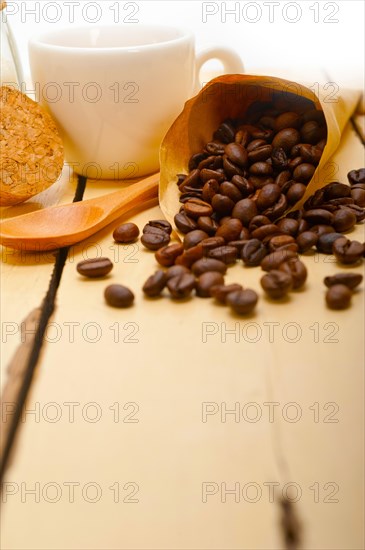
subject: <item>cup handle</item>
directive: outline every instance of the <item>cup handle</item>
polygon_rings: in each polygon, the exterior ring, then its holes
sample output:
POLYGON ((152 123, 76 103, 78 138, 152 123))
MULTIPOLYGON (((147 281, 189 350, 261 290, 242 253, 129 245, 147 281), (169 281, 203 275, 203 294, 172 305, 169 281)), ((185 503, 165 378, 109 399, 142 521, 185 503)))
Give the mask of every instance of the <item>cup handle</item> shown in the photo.
POLYGON ((229 48, 220 47, 218 48, 209 48, 197 54, 196 63, 196 80, 195 93, 199 93, 199 86, 202 87, 202 83, 200 81, 200 71, 204 63, 212 59, 217 59, 221 61, 223 65, 223 73, 230 73, 239 74, 244 72, 244 67, 240 56, 236 52, 229 48))

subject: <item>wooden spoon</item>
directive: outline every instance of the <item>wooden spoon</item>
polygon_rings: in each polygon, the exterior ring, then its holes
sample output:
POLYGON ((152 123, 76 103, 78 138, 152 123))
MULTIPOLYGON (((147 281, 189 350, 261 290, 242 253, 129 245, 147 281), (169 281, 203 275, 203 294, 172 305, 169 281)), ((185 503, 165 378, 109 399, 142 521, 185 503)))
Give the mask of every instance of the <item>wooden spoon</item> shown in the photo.
POLYGON ((51 207, 12 218, 2 222, 0 233, 0 243, 7 247, 30 251, 53 250, 74 244, 88 237, 123 215, 140 205, 158 196, 159 174, 154 174, 119 191, 85 201, 51 207))

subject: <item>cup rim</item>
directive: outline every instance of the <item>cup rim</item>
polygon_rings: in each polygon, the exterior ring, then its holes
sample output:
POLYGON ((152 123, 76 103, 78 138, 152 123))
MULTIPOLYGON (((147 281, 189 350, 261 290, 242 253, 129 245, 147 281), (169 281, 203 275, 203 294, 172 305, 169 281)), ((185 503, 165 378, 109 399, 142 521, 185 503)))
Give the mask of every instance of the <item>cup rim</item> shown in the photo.
MULTIPOLYGON (((92 27, 84 25, 75 27, 64 26, 53 30, 44 32, 29 39, 29 47, 36 46, 65 52, 73 50, 80 52, 91 54, 105 52, 147 50, 156 47, 167 46, 181 42, 185 40, 195 38, 193 33, 188 27, 169 25, 143 24, 138 24, 138 29, 175 30, 181 34, 173 38, 150 43, 124 46, 117 46, 97 47, 53 44, 47 41, 54 36, 58 35, 64 31, 70 31, 74 33, 99 29, 107 30, 110 29, 115 29, 118 25, 97 25, 92 27)), ((118 28, 130 28, 130 26, 124 25, 119 25, 118 28)))

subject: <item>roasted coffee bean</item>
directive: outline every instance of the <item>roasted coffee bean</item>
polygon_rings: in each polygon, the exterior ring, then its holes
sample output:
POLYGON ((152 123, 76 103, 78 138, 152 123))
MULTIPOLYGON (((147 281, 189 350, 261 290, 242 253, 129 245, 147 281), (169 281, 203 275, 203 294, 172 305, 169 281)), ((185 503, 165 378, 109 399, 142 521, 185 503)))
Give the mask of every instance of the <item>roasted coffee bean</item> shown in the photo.
MULTIPOLYGON (((356 215, 357 221, 356 223, 361 223, 365 218, 365 209, 360 207, 355 204, 350 204, 345 207, 349 209, 356 215)), ((340 208, 342 208, 341 205, 340 208)))
POLYGON ((213 141, 206 144, 205 149, 210 155, 223 155, 225 151, 225 145, 223 142, 217 141, 213 141))
POLYGON ((225 179, 224 175, 221 171, 209 169, 202 169, 200 173, 200 177, 201 181, 205 184, 208 180, 214 179, 220 183, 225 179))
POLYGON ((199 244, 190 248, 185 250, 184 253, 177 257, 174 263, 178 265, 183 265, 189 268, 198 260, 202 258, 204 253, 201 244, 199 244))
POLYGON ((298 257, 297 253, 289 250, 278 250, 269 254, 262 259, 261 266, 262 270, 267 271, 276 270, 279 268, 280 264, 292 258, 296 258, 298 257))
POLYGON ((289 235, 278 235, 273 237, 269 240, 269 248, 270 252, 273 252, 284 247, 288 247, 286 246, 291 245, 295 244, 296 248, 288 248, 295 251, 299 250, 296 243, 295 238, 289 235))
POLYGON ((166 270, 166 281, 172 278, 177 276, 181 276, 183 274, 190 273, 190 269, 183 265, 173 265, 166 270))
POLYGON ((319 207, 319 209, 321 205, 324 201, 324 191, 323 189, 319 189, 314 193, 315 194, 310 196, 304 204, 304 206, 305 210, 309 210, 314 208, 314 209, 319 207))
POLYGON ((202 193, 200 189, 197 189, 192 192, 193 191, 187 191, 181 194, 179 198, 179 202, 183 204, 188 201, 188 200, 198 198, 196 199, 201 199, 202 193))
POLYGON ((197 229, 190 232, 186 235, 185 236, 183 242, 184 249, 188 249, 193 247, 200 243, 204 239, 208 238, 208 234, 200 229, 197 229))
POLYGON ((244 168, 241 167, 236 164, 234 164, 225 154, 223 157, 223 166, 224 172, 229 179, 236 175, 244 176, 245 172, 244 168))
POLYGON ((353 264, 358 262, 362 259, 364 251, 364 245, 361 243, 355 240, 352 241, 344 237, 343 237, 336 240, 333 245, 333 253, 338 261, 346 265, 353 264))
POLYGON ((298 156, 291 159, 288 164, 288 169, 293 172, 294 172, 297 167, 303 163, 303 160, 301 156, 298 156))
POLYGON ((324 195, 324 200, 327 201, 340 198, 347 197, 351 196, 351 187, 342 183, 338 182, 333 182, 323 187, 324 195))
POLYGON ((351 192, 351 196, 353 199, 355 204, 360 207, 364 208, 365 206, 365 189, 360 188, 360 187, 356 185, 352 187, 351 192))
POLYGON ((155 297, 160 295, 166 285, 167 279, 166 273, 162 270, 158 270, 152 275, 147 279, 142 289, 145 295, 149 297, 155 297))
POLYGON ((142 244, 149 250, 157 250, 165 246, 169 243, 170 239, 170 235, 166 231, 160 230, 156 228, 154 232, 146 232, 142 235, 141 240, 142 244))
POLYGON ((263 146, 267 145, 267 142, 265 140, 261 139, 254 139, 247 145, 246 149, 248 153, 249 153, 262 146, 263 146))
POLYGON ((238 255, 237 247, 226 245, 223 246, 217 247, 208 251, 207 256, 210 258, 214 258, 223 262, 228 265, 235 263, 238 255))
POLYGON ((281 194, 277 202, 272 206, 264 210, 263 213, 265 215, 272 221, 275 220, 284 214, 287 208, 288 204, 285 194, 281 194))
POLYGON ((104 296, 106 301, 110 306, 120 308, 125 308, 129 307, 133 304, 134 300, 134 295, 130 289, 122 285, 118 284, 112 284, 107 287, 104 292, 104 296))
POLYGON ((220 218, 219 222, 219 226, 221 226, 228 222, 228 221, 232 219, 231 216, 227 215, 229 216, 225 216, 221 218, 220 218))
POLYGON ((300 219, 299 222, 298 231, 298 235, 306 231, 309 231, 310 227, 307 221, 303 219, 300 219))
POLYGON ((204 185, 202 189, 202 198, 205 202, 210 203, 213 197, 219 190, 220 186, 217 180, 215 179, 209 179, 204 185))
POLYGON ((304 253, 309 250, 314 246, 315 246, 318 240, 318 235, 315 233, 311 231, 305 231, 303 232, 297 236, 296 240, 298 247, 298 249, 300 253, 304 253))
POLYGON ((200 199, 191 199, 187 201, 184 205, 184 210, 186 215, 194 219, 196 219, 202 216, 209 216, 213 213, 213 209, 211 205, 200 199))
POLYGON ((332 254, 333 245, 336 240, 343 237, 344 236, 340 233, 334 232, 330 233, 326 233, 320 236, 319 236, 318 240, 316 244, 316 247, 318 251, 326 254, 332 254))
POLYGON ((206 154, 204 153, 198 153, 193 155, 192 155, 190 159, 188 164, 188 168, 190 172, 197 168, 200 162, 206 158, 206 154))
POLYGON ((242 229, 242 223, 239 219, 231 218, 221 225, 218 229, 216 233, 216 237, 223 237, 226 242, 239 239, 242 229))
POLYGON ((260 161, 266 161, 271 156, 273 149, 271 145, 270 144, 266 144, 256 148, 248 154, 248 161, 251 163, 256 163, 260 161))
POLYGON ((260 265, 263 259, 267 254, 267 250, 265 246, 260 240, 256 239, 251 239, 242 247, 241 257, 245 265, 252 267, 260 265))
POLYGON ((184 273, 184 274, 173 277, 167 280, 167 287, 171 295, 175 299, 184 299, 189 297, 195 287, 195 277, 190 273, 184 273))
POLYGON ((319 162, 322 155, 322 149, 319 147, 315 145, 305 144, 299 144, 299 153, 305 163, 306 162, 312 164, 316 166, 319 162))
POLYGON ((272 144, 274 148, 282 148, 285 152, 289 152, 293 146, 300 142, 300 135, 298 131, 294 128, 285 128, 277 133, 273 139, 272 144))
POLYGON ((236 175, 231 179, 231 183, 235 185, 242 195, 242 199, 247 197, 253 193, 255 189, 253 185, 245 178, 241 176, 237 175, 236 175))
POLYGON ((212 258, 202 258, 195 262, 192 266, 192 271, 195 276, 199 276, 204 273, 208 271, 216 271, 225 274, 227 269, 226 264, 219 260, 212 258))
POLYGON ((237 314, 242 315, 246 315, 251 313, 255 308, 257 304, 258 300, 258 295, 254 290, 250 289, 245 289, 243 290, 237 290, 229 293, 226 298, 226 304, 237 314))
POLYGON ((351 210, 347 208, 343 208, 336 211, 333 215, 333 223, 332 221, 334 227, 337 232, 345 232, 349 231, 353 228, 356 223, 356 215, 351 210))
POLYGON ((293 175, 294 179, 299 182, 303 182, 307 183, 312 177, 315 171, 315 167, 313 164, 305 163, 300 163, 294 170, 293 175))
POLYGON ((196 282, 196 294, 200 297, 209 297, 211 296, 210 292, 213 287, 219 285, 224 285, 224 278, 222 274, 218 272, 206 272, 199 276, 196 282))
POLYGON ((312 120, 303 124, 300 130, 300 134, 301 138, 304 143, 315 144, 324 137, 325 133, 325 128, 319 125, 318 122, 312 120))
POLYGON ((293 112, 286 112, 281 114, 276 118, 275 123, 275 131, 279 132, 280 131, 286 128, 299 128, 299 127, 301 123, 301 119, 299 115, 297 113, 293 112))
POLYGON ((273 237, 275 235, 280 235, 281 233, 277 226, 277 225, 270 223, 269 224, 259 227, 251 232, 251 237, 255 239, 260 239, 258 240, 262 241, 269 236, 273 237))
POLYGON ((286 154, 285 150, 281 147, 274 147, 272 151, 271 158, 273 167, 277 169, 283 170, 287 168, 289 161, 286 154))
POLYGON ((272 183, 274 184, 269 184, 265 186, 259 191, 258 196, 256 202, 258 209, 262 211, 274 205, 278 200, 281 194, 281 189, 279 185, 272 183))
POLYGON ((235 132, 234 125, 229 121, 225 122, 223 122, 216 131, 215 131, 213 136, 215 140, 221 141, 226 144, 231 142, 234 141, 235 136, 235 132))
POLYGON ((282 218, 282 219, 278 221, 276 225, 280 231, 284 233, 295 237, 297 235, 299 227, 299 223, 297 220, 290 218, 282 218))
POLYGON ((293 283, 292 276, 288 273, 278 270, 271 270, 270 272, 262 276, 260 282, 262 287, 268 296, 273 299, 279 299, 284 297, 292 289, 293 283))
POLYGON ((196 168, 190 172, 179 186, 179 190, 182 192, 184 191, 186 186, 193 187, 198 187, 200 183, 200 170, 196 168))
POLYGON ((296 290, 297 289, 301 288, 304 284, 307 278, 307 269, 303 262, 297 259, 293 258, 283 263, 279 266, 279 271, 282 271, 287 274, 291 275, 293 283, 292 288, 296 290))
POLYGON ((248 226, 252 218, 258 214, 256 203, 252 199, 246 198, 239 201, 235 204, 232 213, 232 217, 240 220, 244 226, 248 226))
POLYGON ((331 276, 324 277, 324 283, 328 288, 335 285, 339 284, 344 285, 353 290, 362 282, 363 278, 362 274, 356 273, 338 273, 331 276))
POLYGON ((247 166, 248 156, 247 150, 240 144, 232 142, 225 146, 225 153, 230 161, 236 165, 244 168, 247 166))
POLYGON ((91 278, 95 278, 104 277, 109 274, 113 267, 113 264, 109 258, 103 257, 99 257, 101 258, 89 259, 82 261, 77 264, 77 269, 78 273, 86 277, 91 278))
POLYGON ((248 241, 250 239, 238 239, 240 240, 230 241, 229 244, 230 246, 234 246, 237 250, 238 252, 238 256, 240 256, 243 248, 248 241))
POLYGON ((242 285, 234 283, 227 285, 221 284, 223 285, 217 285, 210 288, 210 296, 216 299, 217 301, 218 302, 222 304, 226 304, 226 300, 228 295, 233 292, 243 290, 243 289, 242 285))
POLYGON ((332 225, 333 221, 333 214, 326 210, 319 208, 315 208, 317 209, 312 209, 305 212, 304 217, 308 223, 312 225, 323 224, 328 225, 332 225))
POLYGON ((151 220, 145 225, 143 229, 143 233, 154 232, 157 230, 163 231, 169 235, 170 235, 172 231, 172 227, 170 223, 166 220, 151 220))
POLYGON ((177 213, 174 217, 174 221, 176 226, 181 232, 185 234, 193 230, 197 229, 197 225, 196 221, 191 218, 181 211, 180 213, 177 213))
POLYGON ((327 305, 330 309, 339 310, 345 309, 349 307, 351 302, 352 294, 351 289, 347 286, 343 284, 335 284, 329 288, 326 294, 326 301, 327 305))
POLYGON ((241 144, 244 148, 245 147, 248 145, 250 138, 249 132, 246 130, 238 130, 235 135, 234 141, 237 143, 241 144))
POLYGON ((287 191, 291 186, 294 182, 291 179, 291 172, 288 170, 284 170, 279 173, 275 179, 274 183, 280 186, 282 192, 287 192, 287 191))
POLYGON ((228 197, 224 195, 216 193, 212 199, 212 206, 214 210, 218 215, 223 216, 230 215, 234 207, 235 203, 228 197))
POLYGON ((327 233, 334 233, 335 231, 333 227, 329 225, 323 224, 315 224, 317 225, 313 225, 310 229, 310 231, 316 233, 318 236, 319 237, 324 234, 327 233))
POLYGON ((289 204, 292 205, 296 204, 304 195, 306 191, 306 187, 304 184, 300 183, 294 183, 289 189, 286 195, 289 204))
POLYGON ((256 162, 250 166, 249 171, 249 173, 255 176, 269 176, 273 174, 273 170, 272 166, 267 162, 261 161, 260 162, 256 162))
POLYGON ((219 192, 223 195, 229 197, 232 201, 236 202, 244 198, 244 197, 240 191, 237 186, 230 182, 226 181, 220 185, 220 189, 219 192))
POLYGON ((202 216, 198 218, 198 228, 205 232, 210 236, 214 236, 219 226, 217 222, 211 217, 207 216, 202 216))
POLYGON ((248 228, 244 227, 242 229, 238 240, 246 240, 250 238, 250 233, 248 228))
POLYGON ((179 243, 174 243, 161 248, 155 253, 156 261, 161 265, 165 267, 169 267, 173 265, 177 257, 184 252, 184 246, 179 243))
POLYGON ((262 189, 265 185, 269 184, 274 183, 274 181, 273 177, 267 176, 258 176, 250 175, 249 178, 249 182, 253 185, 254 189, 255 190, 262 189))
POLYGON ((215 248, 225 245, 225 241, 223 237, 219 236, 215 236, 203 240, 200 244, 202 247, 205 255, 206 255, 208 251, 212 250, 215 248))
POLYGON ((133 223, 129 222, 130 223, 125 223, 116 227, 113 233, 113 237, 116 242, 123 243, 132 243, 138 238, 139 234, 139 229, 137 225, 133 223))
POLYGON ((356 170, 351 170, 347 175, 348 180, 351 185, 362 183, 365 183, 365 168, 361 168, 356 170))

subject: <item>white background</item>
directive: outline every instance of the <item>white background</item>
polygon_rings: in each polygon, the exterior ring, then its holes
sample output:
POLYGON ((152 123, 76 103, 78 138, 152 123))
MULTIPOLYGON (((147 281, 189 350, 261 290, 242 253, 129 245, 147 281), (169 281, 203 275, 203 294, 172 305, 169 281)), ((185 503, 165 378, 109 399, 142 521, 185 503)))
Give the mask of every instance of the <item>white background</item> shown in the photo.
POLYGON ((147 0, 132 2, 124 1, 92 0, 8 0, 8 19, 13 29, 20 52, 25 74, 29 75, 27 44, 30 37, 44 31, 70 25, 89 25, 102 24, 135 25, 143 23, 189 26, 195 33, 198 51, 212 45, 223 45, 233 47, 242 57, 247 73, 288 76, 299 79, 318 80, 318 75, 323 75, 323 82, 334 81, 340 86, 364 88, 364 0, 337 0, 333 2, 326 1, 300 0, 296 2, 274 0, 207 2, 193 0, 175 1, 161 1, 147 0))

